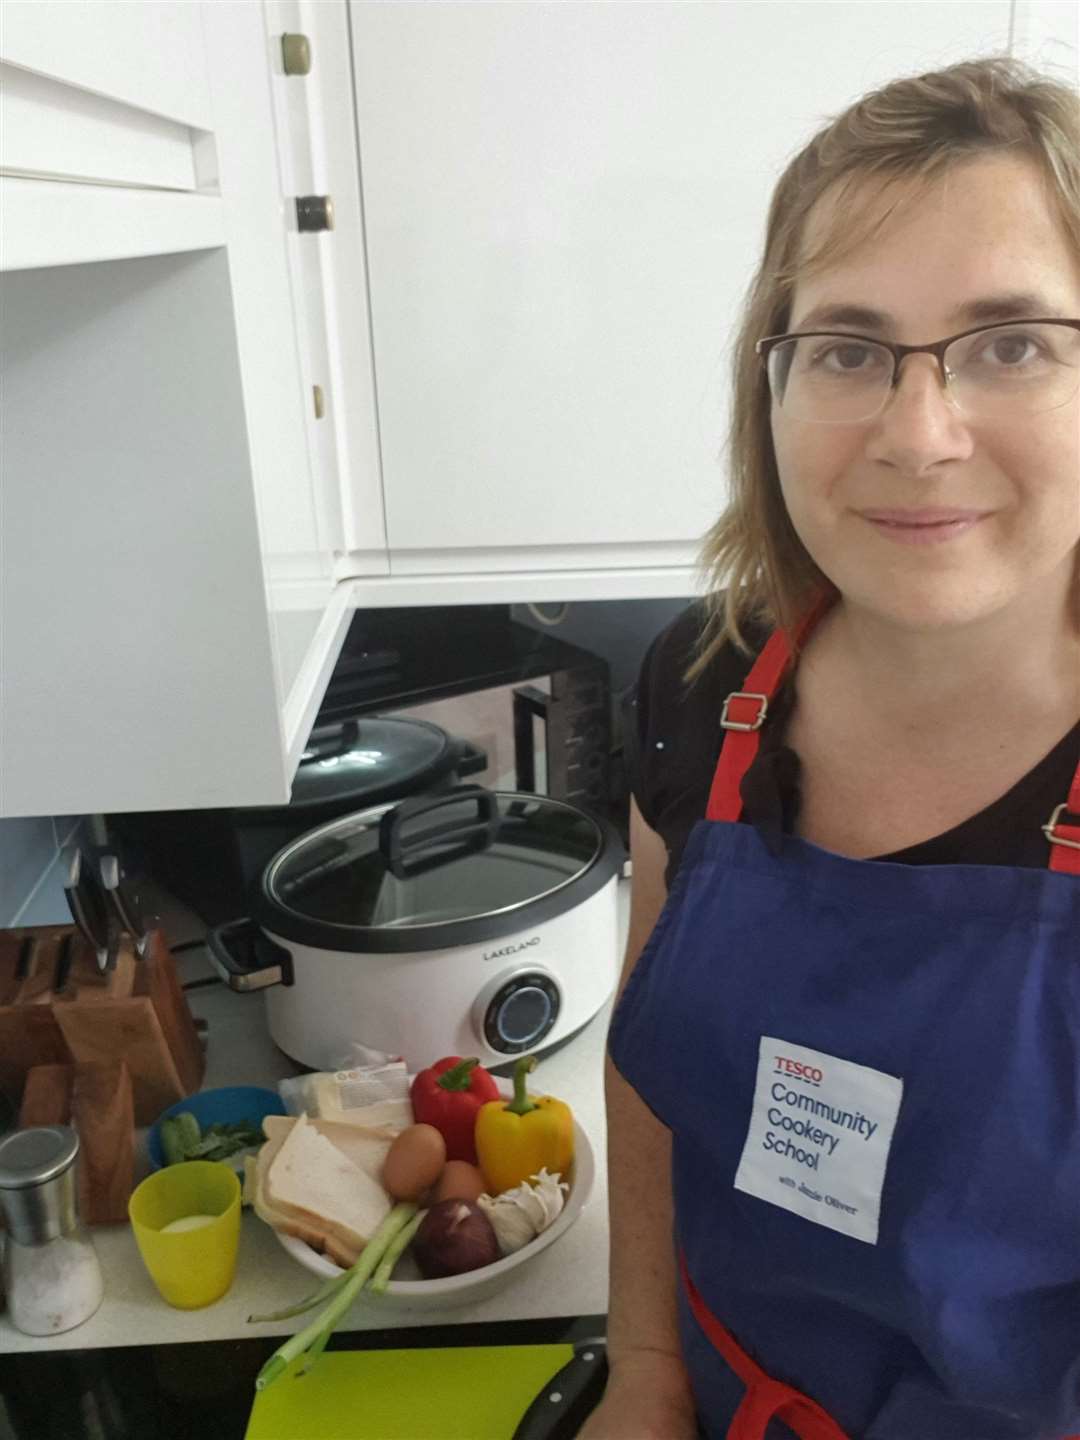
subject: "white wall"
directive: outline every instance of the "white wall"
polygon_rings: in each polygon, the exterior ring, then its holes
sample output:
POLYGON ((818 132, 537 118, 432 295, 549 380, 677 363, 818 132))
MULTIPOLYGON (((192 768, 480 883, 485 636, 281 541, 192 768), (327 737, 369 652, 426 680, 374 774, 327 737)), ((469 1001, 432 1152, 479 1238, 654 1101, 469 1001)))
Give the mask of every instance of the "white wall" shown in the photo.
POLYGON ((22 925, 65 923, 69 921, 58 863, 59 849, 78 827, 78 817, 62 816, 58 817, 30 817, 0 820, 0 928, 22 925))

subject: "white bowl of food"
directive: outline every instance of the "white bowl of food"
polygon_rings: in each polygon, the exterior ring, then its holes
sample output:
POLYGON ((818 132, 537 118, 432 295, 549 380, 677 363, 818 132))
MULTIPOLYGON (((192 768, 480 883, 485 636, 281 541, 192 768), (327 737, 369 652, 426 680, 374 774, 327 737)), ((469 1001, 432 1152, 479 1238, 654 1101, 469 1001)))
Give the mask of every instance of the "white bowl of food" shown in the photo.
MULTIPOLYGON (((341 1275, 357 1245, 342 1246, 339 1233, 328 1233, 331 1227, 319 1223, 319 1210, 332 1211, 335 1188, 347 1185, 350 1205, 358 1205, 356 1168, 361 1168, 374 1186, 380 1187, 377 1177, 395 1132, 390 1126, 382 1133, 354 1128, 352 1135, 332 1122, 311 1121, 292 1142, 312 1147, 309 1153, 297 1155, 295 1185, 285 1176, 274 1193, 256 1195, 255 1166, 251 1166, 245 1195, 272 1227, 280 1244, 300 1265, 325 1281, 341 1275), (345 1157, 336 1179, 324 1150, 306 1133, 312 1129, 341 1149, 345 1157), (320 1179, 314 1183, 310 1179, 315 1169, 310 1158, 317 1150, 323 1157, 319 1162, 320 1179)), ((465 1272, 434 1279, 424 1279, 410 1250, 402 1256, 383 1295, 371 1295, 365 1287, 358 1298, 373 1305, 420 1309, 447 1308, 471 1303, 500 1288, 519 1268, 552 1244, 575 1222, 588 1201, 595 1179, 595 1158, 587 1136, 574 1119, 574 1159, 562 1180, 568 1185, 562 1209, 554 1220, 521 1247, 493 1262, 465 1272)), ((293 1121, 268 1121, 269 1144, 264 1149, 264 1169, 267 1173, 293 1121)), ((356 1220, 357 1228, 371 1230, 388 1208, 385 1195, 379 1200, 372 1189, 370 1221, 356 1220)), ((509 1098, 513 1088, 499 1079, 499 1089, 509 1098)))

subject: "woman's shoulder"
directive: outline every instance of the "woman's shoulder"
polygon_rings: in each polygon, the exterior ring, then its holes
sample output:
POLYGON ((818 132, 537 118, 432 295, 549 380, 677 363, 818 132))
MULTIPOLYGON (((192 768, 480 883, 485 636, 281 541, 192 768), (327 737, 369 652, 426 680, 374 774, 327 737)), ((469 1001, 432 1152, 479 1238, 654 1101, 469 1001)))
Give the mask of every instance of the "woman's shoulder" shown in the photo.
POLYGON ((688 605, 654 638, 643 660, 637 688, 639 701, 648 701, 666 710, 672 707, 693 710, 703 706, 711 710, 733 690, 738 689, 767 637, 767 631, 759 625, 744 626, 744 633, 749 649, 749 654, 727 639, 718 646, 704 668, 692 683, 685 680, 686 671, 696 658, 708 618, 705 601, 697 600, 688 605))
MULTIPOLYGON (((684 675, 696 657, 707 619, 705 603, 697 600, 680 612, 652 641, 642 663, 638 681, 624 696, 624 745, 631 786, 644 816, 656 828, 660 828, 659 819, 673 800, 708 787, 720 742, 719 717, 725 696, 740 688, 754 660, 728 640, 719 646, 697 678, 689 683, 684 675)), ((759 648, 765 637, 754 630, 746 635, 748 643, 759 648)))
POLYGON ((629 784, 645 822, 661 836, 670 855, 666 878, 670 884, 693 826, 704 814, 723 735, 719 721, 725 697, 741 688, 756 656, 768 636, 763 627, 743 628, 750 654, 728 641, 719 645, 693 683, 685 681, 685 673, 694 660, 708 619, 706 604, 698 600, 685 608, 655 637, 643 661, 638 683, 627 693, 623 718, 624 753, 629 784))

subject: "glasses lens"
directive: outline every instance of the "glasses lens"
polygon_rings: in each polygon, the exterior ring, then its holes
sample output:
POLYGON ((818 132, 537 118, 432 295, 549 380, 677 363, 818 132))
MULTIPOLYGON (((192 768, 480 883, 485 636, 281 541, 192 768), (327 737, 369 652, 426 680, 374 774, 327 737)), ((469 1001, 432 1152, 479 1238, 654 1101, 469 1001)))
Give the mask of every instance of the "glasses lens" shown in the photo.
POLYGON ((963 413, 975 416, 997 417, 1038 413, 1065 405, 1080 389, 1080 331, 1065 325, 1020 322, 1006 326, 996 326, 956 340, 944 353, 953 398, 963 413))
POLYGON ((819 423, 853 423, 873 417, 885 403, 891 384, 893 361, 892 353, 877 344, 841 334, 796 337, 776 345, 769 353, 768 370, 771 392, 778 405, 793 419, 819 423))
MULTIPOLYGON (((1050 411, 1068 403, 1080 388, 1080 331, 1066 324, 1020 322, 987 327, 955 341, 944 351, 951 403, 963 414, 975 418, 1005 418, 1050 411)), ((768 358, 769 387, 777 404, 790 418, 815 423, 854 424, 874 418, 888 402, 893 372, 892 352, 873 342, 842 334, 793 337, 773 347, 768 358)))

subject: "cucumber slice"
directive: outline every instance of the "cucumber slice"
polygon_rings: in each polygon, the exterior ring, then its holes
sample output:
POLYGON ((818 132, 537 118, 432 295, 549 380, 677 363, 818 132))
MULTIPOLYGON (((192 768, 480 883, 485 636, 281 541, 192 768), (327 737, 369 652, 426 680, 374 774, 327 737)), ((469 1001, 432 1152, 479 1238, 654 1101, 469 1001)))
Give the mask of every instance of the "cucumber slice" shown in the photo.
POLYGON ((182 1112, 163 1121, 161 1127, 161 1143, 167 1165, 183 1162, 189 1158, 191 1153, 200 1143, 202 1138, 197 1119, 189 1112, 182 1112))

